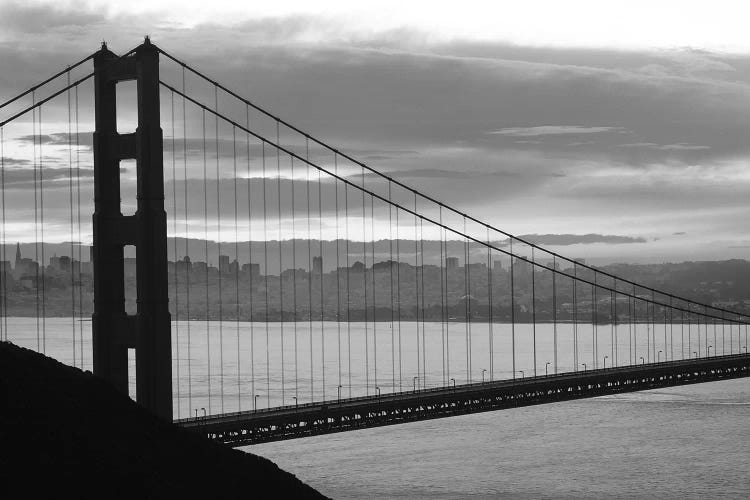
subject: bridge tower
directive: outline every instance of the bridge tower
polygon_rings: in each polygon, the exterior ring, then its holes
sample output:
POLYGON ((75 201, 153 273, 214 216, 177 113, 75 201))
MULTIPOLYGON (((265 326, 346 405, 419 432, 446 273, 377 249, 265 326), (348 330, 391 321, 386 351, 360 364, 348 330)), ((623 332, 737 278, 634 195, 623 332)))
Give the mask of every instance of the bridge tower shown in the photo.
POLYGON ((147 39, 133 54, 120 58, 107 49, 105 43, 95 56, 95 118, 94 151, 95 211, 93 217, 94 311, 92 322, 94 374, 109 380, 120 391, 128 394, 128 348, 134 349, 136 360, 136 401, 162 418, 172 421, 171 338, 168 296, 166 215, 164 205, 162 132, 160 124, 159 73, 159 52, 147 39), (136 79, 138 126, 133 134, 117 134, 116 83, 136 79), (131 216, 121 215, 120 160, 135 159, 137 167, 137 212, 131 216), (136 249, 137 313, 129 316, 125 310, 124 245, 134 245, 136 249))

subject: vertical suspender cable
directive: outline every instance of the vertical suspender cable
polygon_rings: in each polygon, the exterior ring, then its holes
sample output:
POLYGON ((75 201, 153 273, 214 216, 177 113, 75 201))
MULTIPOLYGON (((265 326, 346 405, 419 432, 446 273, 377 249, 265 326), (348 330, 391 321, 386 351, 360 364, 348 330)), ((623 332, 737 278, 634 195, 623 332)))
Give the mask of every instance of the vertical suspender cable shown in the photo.
POLYGON ((347 368, 348 380, 348 394, 351 399, 352 394, 351 347, 351 306, 350 283, 350 248, 349 225, 349 212, 348 197, 349 185, 344 183, 345 227, 345 237, 346 241, 345 248, 346 278, 346 285, 347 325, 347 338, 348 360, 347 368))
POLYGON ((552 303, 553 325, 553 353, 554 373, 558 374, 558 342, 557 319, 557 292, 556 281, 557 269, 556 256, 553 254, 552 291, 552 303))
POLYGON ((172 178, 172 193, 173 197, 172 210, 173 255, 174 261, 173 281, 175 294, 175 333, 176 377, 177 409, 177 417, 179 420, 181 413, 181 396, 180 363, 179 306, 179 284, 177 268, 178 261, 177 246, 177 205, 176 192, 177 188, 176 165, 176 158, 174 114, 174 91, 170 91, 170 98, 171 124, 171 140, 172 178))
MULTIPOLYGON (((76 366, 76 317, 75 310, 76 304, 75 277, 74 264, 75 260, 74 247, 74 222, 73 199, 73 161, 72 154, 71 91, 69 87, 66 93, 67 100, 68 150, 68 155, 69 219, 70 223, 69 227, 70 247, 70 273, 71 295, 71 315, 72 337, 73 366, 76 366)), ((70 70, 67 73, 67 85, 70 87, 70 70)), ((5 276, 3 273, 2 277, 4 286, 5 280, 5 276)), ((4 253, 2 258, 4 266, 5 258, 4 253)), ((5 248, 3 240, 3 254, 5 248)), ((81 265, 79 261, 79 270, 81 265)), ((2 269, 4 274, 5 268, 2 269)))
POLYGON ((367 238, 365 237, 367 230, 365 226, 367 219, 367 213, 365 210, 365 170, 363 167, 362 172, 362 260, 364 260, 364 268, 362 271, 362 288, 365 301, 365 394, 370 396, 370 346, 367 318, 367 238))
POLYGON ((394 322, 395 318, 394 303, 394 282, 393 237, 393 228, 392 211, 393 207, 392 200, 392 183, 388 180, 388 198, 389 202, 388 206, 389 218, 389 270, 390 300, 390 319, 391 341, 392 381, 391 392, 395 392, 395 376, 396 372, 395 367, 395 335, 394 322))
POLYGON ((420 280, 422 303, 421 307, 422 317, 422 370, 423 388, 427 388, 426 367, 427 363, 426 352, 425 321, 426 303, 426 298, 424 282, 424 274, 425 270, 424 255, 423 218, 420 218, 420 280))
MULTIPOLYGON (((672 297, 670 294, 669 299, 669 312, 670 320, 669 318, 670 326, 670 361, 674 361, 674 349, 673 328, 674 330, 673 318, 674 310, 672 304, 672 297)), ((714 322, 714 330, 716 333, 715 326, 715 319, 714 322)))
POLYGON ((306 145, 306 193, 307 215, 307 236, 308 258, 308 291, 309 311, 310 359, 310 380, 311 402, 314 401, 314 362, 313 337, 313 309, 312 286, 313 274, 312 251, 311 213, 310 200, 310 184, 311 180, 310 176, 309 149, 309 139, 306 138, 305 147, 306 145))
POLYGON ((617 323, 617 314, 616 291, 617 287, 616 280, 614 280, 613 285, 615 291, 611 292, 611 297, 612 311, 611 318, 613 333, 613 337, 611 341, 611 349, 613 357, 614 366, 619 366, 618 356, 617 323))
POLYGON ((204 226, 205 264, 205 293, 206 307, 205 311, 206 321, 206 336, 207 358, 207 385, 208 405, 209 413, 211 413, 211 362, 210 339, 210 303, 209 280, 209 254, 208 223, 207 176, 207 161, 206 138, 206 116, 205 109, 202 110, 202 135, 203 157, 203 176, 204 226))
MULTIPOLYGON (((470 334, 471 336, 470 323, 470 282, 470 259, 469 240, 465 236, 464 249, 464 303, 465 325, 465 338, 466 360, 466 383, 471 383, 471 368, 470 363, 471 355, 470 334)), ((467 235, 466 222, 466 218, 464 215, 463 220, 463 234, 467 235)))
MULTIPOLYGON (((249 304, 250 312, 249 316, 250 326, 250 367, 251 373, 250 377, 251 385, 251 395, 254 406, 256 399, 255 377, 254 360, 255 355, 254 336, 254 309, 253 305, 254 285, 254 270, 252 245, 253 241, 252 223, 251 188, 251 164, 250 135, 248 132, 247 137, 247 188, 248 210, 248 249, 249 271, 249 304)), ((246 124, 248 131, 250 127, 249 106, 246 105, 246 124)))
POLYGON ((234 200, 234 233, 235 239, 235 260, 234 264, 235 272, 235 302, 236 338, 237 372, 237 385, 238 411, 241 411, 241 369, 240 346, 240 307, 239 284, 239 273, 240 269, 239 258, 239 238, 238 215, 237 167, 236 128, 233 124, 232 129, 233 153, 233 178, 234 200))
POLYGON ((295 186, 296 182, 294 174, 294 157, 290 157, 290 166, 291 188, 292 192, 291 201, 292 235, 292 284, 293 292, 292 296, 293 304, 293 325, 294 347, 294 362, 295 384, 295 402, 298 402, 299 393, 298 370, 298 339, 297 316, 297 274, 296 251, 295 196, 295 186))
POLYGON ((76 180, 77 206, 77 230, 78 252, 79 269, 78 278, 78 302, 79 344, 80 354, 79 358, 82 366, 84 361, 83 354, 83 290, 81 273, 82 259, 82 244, 81 221, 81 196, 80 173, 80 149, 79 120, 79 110, 78 85, 75 88, 75 128, 76 144, 76 168, 75 172, 76 180))
POLYGON ((490 231, 488 226, 487 229, 487 261, 488 313, 488 326, 490 365, 490 381, 494 381, 494 347, 493 324, 494 320, 493 315, 493 304, 492 275, 493 271, 492 266, 492 252, 490 238, 490 231))
POLYGON ((399 392, 403 392, 403 375, 402 352, 401 318, 401 301, 400 272, 401 268, 400 253, 400 236, 399 209, 397 206, 396 211, 396 253, 397 271, 396 275, 397 283, 396 287, 397 299, 398 336, 399 354, 399 392))
POLYGON ((40 194, 39 198, 40 206, 40 226, 41 248, 41 260, 38 265, 41 271, 41 283, 42 335, 42 344, 43 352, 46 353, 46 303, 45 270, 45 242, 44 229, 45 225, 44 220, 44 182, 43 173, 44 163, 42 147, 43 142, 42 127, 43 123, 42 116, 42 107, 38 107, 39 125, 39 182, 40 194))
POLYGON ((442 205, 438 205, 439 210, 440 238, 440 258, 439 267, 440 271, 441 301, 441 334, 442 356, 442 368, 443 386, 445 386, 449 380, 448 363, 448 328, 446 314, 446 303, 445 296, 446 294, 445 271, 447 251, 444 255, 444 239, 445 233, 442 220, 442 205))
POLYGON ((373 324, 373 332, 374 376, 374 386, 378 389, 377 364, 377 322, 376 289, 375 244, 375 231, 374 227, 375 223, 374 206, 374 197, 370 196, 371 203, 370 222, 371 236, 372 258, 371 262, 372 276, 371 283, 373 314, 372 312, 373 324))
POLYGON ((594 283, 591 288, 592 300, 591 304, 592 310, 592 352, 593 356, 592 364, 594 368, 598 368, 598 339, 597 310, 596 276, 598 275, 594 271, 594 283))
MULTIPOLYGON (((32 109, 32 121, 33 161, 33 174, 34 196, 34 222, 35 242, 34 246, 35 250, 35 287, 36 325, 37 351, 41 351, 40 322, 40 308, 39 285, 39 236, 38 232, 39 228, 38 219, 38 198, 37 175, 37 150, 36 146, 37 142, 36 109, 32 109)), ((35 105, 35 92, 32 90, 32 105, 35 105)))
POLYGON ((632 307, 632 298, 628 296, 628 314, 629 324, 628 322, 629 330, 629 362, 632 366, 633 362, 633 323, 634 313, 632 307))
POLYGON ((417 388, 419 388, 420 376, 420 343, 419 320, 420 301, 419 286, 419 263, 418 259, 419 255, 418 244, 418 228, 417 207, 417 195, 414 191, 414 248, 415 252, 414 254, 415 264, 414 268, 415 274, 415 310, 416 316, 415 320, 416 332, 417 377, 417 388))
POLYGON ((223 370, 224 366, 223 357, 223 308, 222 285, 221 252, 221 213, 220 204, 221 200, 220 187, 220 168, 219 125, 218 102, 218 87, 214 85, 215 97, 215 109, 216 113, 215 130, 216 166, 216 181, 217 203, 217 253, 219 257, 218 274, 219 322, 219 327, 220 381, 221 405, 221 410, 224 414, 224 377, 223 370))
POLYGON ((366 220, 365 175, 364 168, 361 169, 362 179, 362 187, 361 191, 362 197, 362 242, 364 266, 363 271, 363 285, 364 307, 365 348, 365 380, 366 384, 365 393, 369 396, 369 360, 368 315, 367 271, 366 235, 366 220))
POLYGON ((282 224, 281 199, 282 195, 281 184, 280 155, 281 157, 280 142, 280 124, 276 120, 276 161, 277 191, 278 233, 279 267, 279 274, 278 278, 279 286, 279 318, 280 340, 281 374, 281 405, 285 405, 285 352, 284 345, 284 304, 283 281, 283 262, 282 239, 282 224))
POLYGON ((336 268, 335 272, 336 278, 336 289, 337 299, 336 303, 337 311, 336 319, 337 333, 337 346, 338 354, 337 358, 338 364, 338 389, 342 388, 341 340, 341 293, 340 284, 341 286, 339 244, 340 246, 339 219, 339 192, 338 169, 338 154, 334 152, 334 171, 336 175, 334 179, 335 205, 335 238, 336 268))
POLYGON ((269 291, 268 246, 268 234, 267 230, 268 222, 267 214, 266 191, 267 180, 266 169, 266 161, 265 142, 261 141, 262 159, 262 192, 263 214, 263 247, 264 269, 264 287, 265 297, 264 301, 265 307, 266 367, 266 391, 267 407, 270 407, 270 356, 269 352, 270 348, 269 317, 269 291))
POLYGON ((512 351, 512 378, 516 379, 516 363, 515 356, 516 352, 515 345, 515 301, 514 278, 514 264, 515 256, 513 253, 513 237, 509 238, 510 252, 510 274, 511 308, 511 329, 512 351))
POLYGON ((537 377, 537 354, 536 331, 536 295, 535 291, 536 287, 535 283, 536 267, 534 252, 534 246, 531 249, 531 257, 532 263, 531 267, 532 289, 532 334, 533 348, 534 376, 537 377))
MULTIPOLYGON (((189 256, 189 225, 188 200, 187 150, 186 113, 186 100, 183 96, 182 102, 183 142, 183 174, 184 179, 183 190, 184 217, 185 216, 184 226, 185 238, 185 257, 189 256)), ((188 409, 193 408, 192 403, 192 375, 191 332, 190 299, 190 290, 191 286, 190 277, 191 271, 186 262, 185 269, 186 297, 187 356, 188 374, 188 409)), ((185 81, 185 69, 183 66, 182 71, 182 86, 183 94, 186 94, 185 81)))
POLYGON ((320 267, 320 315, 321 335, 322 381, 321 379, 322 389, 322 395, 324 402, 326 397, 325 376, 325 339, 324 316, 324 284, 323 280, 324 276, 323 263, 323 230, 322 187, 321 172, 318 168, 318 201, 319 223, 319 237, 320 267))
POLYGON ((375 244, 375 231, 374 227, 375 223, 374 204, 374 197, 370 195, 371 205, 371 217, 370 221, 372 254, 372 263, 371 267, 372 271, 371 287, 372 291, 372 296, 373 312, 372 316, 373 320, 373 342, 374 364, 374 386, 378 389, 377 364, 377 324, 376 289, 375 244))

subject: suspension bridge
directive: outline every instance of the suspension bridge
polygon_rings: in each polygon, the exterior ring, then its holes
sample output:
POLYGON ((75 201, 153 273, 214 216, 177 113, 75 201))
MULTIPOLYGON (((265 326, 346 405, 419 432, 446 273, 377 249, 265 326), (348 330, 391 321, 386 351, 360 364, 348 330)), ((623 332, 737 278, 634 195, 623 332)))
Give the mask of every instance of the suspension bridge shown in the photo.
POLYGON ((234 446, 469 413, 750 375, 748 314, 684 297, 616 275, 510 234, 446 204, 354 158, 247 99, 148 40, 120 56, 103 47, 0 105, 1 339, 29 347, 99 375, 161 417, 234 446))

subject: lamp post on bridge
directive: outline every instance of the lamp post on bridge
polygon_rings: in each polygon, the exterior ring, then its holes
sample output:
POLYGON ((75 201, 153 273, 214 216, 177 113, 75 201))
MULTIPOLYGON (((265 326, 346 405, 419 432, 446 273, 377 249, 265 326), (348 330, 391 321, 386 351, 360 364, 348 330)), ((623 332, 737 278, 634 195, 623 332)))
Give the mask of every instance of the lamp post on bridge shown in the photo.
POLYGON ((748 353, 747 346, 742 346, 742 347, 745 351, 746 356, 748 353))
POLYGON ((694 356, 695 354, 696 359, 699 357, 697 352, 695 351, 693 351, 694 356))
POLYGON ((416 392, 417 388, 417 382, 419 378, 419 376, 414 376, 413 379, 413 392, 416 392))
POLYGON ((603 369, 606 370, 606 360, 608 359, 608 355, 605 355, 603 359, 603 369))
POLYGON ((258 397, 261 395, 256 394, 254 397, 254 412, 257 412, 257 403, 258 397))
POLYGON ((455 378, 451 378, 450 380, 452 383, 453 389, 455 392, 456 386, 456 382, 455 378))
POLYGON ((588 370, 587 369, 587 367, 586 363, 582 363, 583 368, 584 366, 584 371, 588 370))
POLYGON ((546 362, 545 367, 545 377, 549 376, 548 375, 548 367, 551 363, 550 362, 546 362))
POLYGON ((381 396, 381 390, 379 386, 376 386, 375 388, 377 392, 377 397, 380 398, 381 396))
POLYGON ((521 374, 521 378, 525 378, 524 372, 523 370, 519 370, 517 371, 521 374))
POLYGON ((642 365, 646 364, 645 363, 644 357, 641 356, 640 358, 641 362, 642 365))
POLYGON ((295 410, 297 410, 298 406, 298 398, 295 396, 291 397, 293 398, 295 403, 294 402, 295 406, 295 410))
POLYGON ((206 409, 202 407, 201 409, 203 412, 203 418, 205 419, 207 415, 206 413, 206 409))
POLYGON ((484 385, 485 381, 485 372, 487 372, 487 370, 486 369, 482 369, 482 382, 484 385))
POLYGON ((713 346, 712 345, 708 345, 707 348, 707 357, 710 357, 710 350, 713 346))
POLYGON ((659 350, 657 354, 657 362, 660 362, 660 354, 664 351, 660 350, 659 350))
POLYGON ((340 403, 341 396, 341 393, 342 385, 338 385, 337 388, 337 398, 340 403))

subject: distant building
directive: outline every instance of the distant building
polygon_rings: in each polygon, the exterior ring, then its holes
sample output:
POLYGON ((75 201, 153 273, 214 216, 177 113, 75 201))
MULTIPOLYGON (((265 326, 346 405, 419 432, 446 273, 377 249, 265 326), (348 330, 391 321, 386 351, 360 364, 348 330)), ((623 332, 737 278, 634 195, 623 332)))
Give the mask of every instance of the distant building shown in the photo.
MULTIPOLYGON (((31 259, 21 257, 20 246, 18 242, 17 245, 15 260, 15 277, 20 278, 30 276, 36 276, 39 270, 39 266, 37 262, 31 259)), ((27 287, 32 288, 36 286, 34 281, 34 286, 30 285, 27 287)))
POLYGON ((229 273, 230 271, 230 267, 229 256, 225 255, 219 255, 219 271, 223 274, 229 273))
POLYGON ((322 256, 315 256, 317 257, 313 257, 313 268, 312 272, 315 274, 322 274, 322 256))
POLYGON ((175 264, 175 273, 188 273, 192 271, 192 263, 189 256, 185 256, 182 260, 178 260, 175 264))
POLYGON ((500 260, 495 260, 493 263, 493 270, 496 271, 501 271, 503 267, 502 266, 502 261, 500 260))
POLYGON ((207 263, 202 261, 197 261, 192 263, 192 269, 194 273, 197 273, 203 275, 207 272, 207 263))
POLYGON ((67 256, 60 256, 59 259, 60 270, 66 272, 70 272, 71 268, 71 258, 67 256))
POLYGON ((244 274, 250 274, 252 278, 260 275, 260 265, 257 263, 248 263, 241 266, 241 272, 244 274))
POLYGON ((449 270, 458 268, 459 260, 457 257, 447 257, 445 260, 446 264, 446 268, 449 270))
POLYGON ((240 268, 239 262, 235 259, 229 265, 229 267, 228 272, 236 276, 239 272, 240 268))
POLYGON ((58 257, 56 256, 51 257, 49 261, 49 265, 48 269, 54 272, 69 273, 71 269, 71 258, 67 256, 62 256, 58 257))
POLYGON ((49 262, 49 267, 54 270, 60 271, 61 270, 60 258, 56 256, 56 254, 52 257, 50 257, 49 262))

